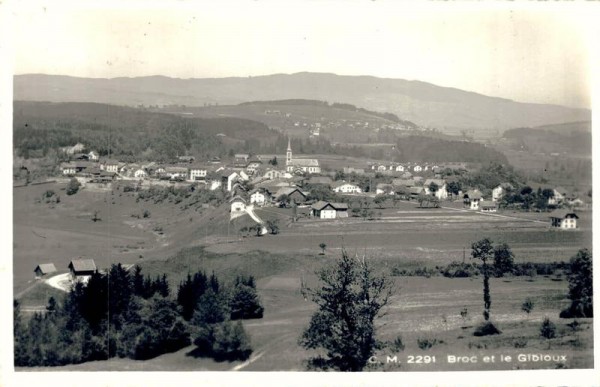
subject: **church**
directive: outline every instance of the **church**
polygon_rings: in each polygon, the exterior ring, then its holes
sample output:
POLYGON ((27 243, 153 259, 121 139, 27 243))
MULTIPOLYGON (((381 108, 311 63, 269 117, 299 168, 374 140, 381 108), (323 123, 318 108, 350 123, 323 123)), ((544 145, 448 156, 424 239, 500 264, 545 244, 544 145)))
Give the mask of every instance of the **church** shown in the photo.
POLYGON ((292 159, 292 152, 290 140, 288 140, 288 146, 286 156, 286 171, 290 173, 295 173, 299 172, 308 173, 320 173, 321 169, 319 165, 319 161, 316 159, 292 159))

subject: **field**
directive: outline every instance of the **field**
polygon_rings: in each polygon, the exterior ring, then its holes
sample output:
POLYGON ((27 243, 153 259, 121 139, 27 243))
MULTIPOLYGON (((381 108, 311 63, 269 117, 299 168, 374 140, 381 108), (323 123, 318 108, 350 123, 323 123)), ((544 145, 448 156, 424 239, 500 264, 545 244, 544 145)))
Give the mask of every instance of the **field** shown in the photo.
MULTIPOLYGON (((298 222, 291 222, 291 209, 261 208, 255 212, 263 219, 280 219, 280 234, 274 235, 240 237, 234 223, 229 222, 225 207, 208 209, 200 213, 173 203, 138 202, 120 190, 103 190, 89 186, 71 197, 60 190, 64 183, 14 188, 14 292, 27 308, 43 307, 44 299, 55 291, 42 282, 33 280, 33 269, 37 263, 53 262, 63 273, 70 259, 79 256, 94 257, 99 267, 106 268, 111 262, 138 263, 147 275, 167 274, 173 288, 189 272, 203 269, 229 281, 241 273, 255 275, 265 308, 265 318, 243 323, 251 336, 254 353, 249 362, 216 362, 191 356, 192 347, 143 362, 123 359, 54 368, 58 370, 254 370, 304 370, 304 360, 313 355, 298 346, 298 340, 314 309, 314 304, 300 293, 301 280, 309 286, 318 286, 314 272, 339 256, 342 248, 350 252, 368 256, 379 270, 389 275, 393 268, 431 267, 469 259, 471 243, 483 237, 508 243, 514 252, 516 262, 540 262, 567 261, 579 248, 592 246, 591 213, 580 213, 580 228, 573 231, 550 231, 545 213, 512 213, 482 214, 463 210, 458 203, 443 203, 440 209, 421 209, 414 203, 403 202, 374 210, 376 219, 349 218, 330 221, 313 220, 301 217, 298 222), (61 203, 53 206, 35 202, 49 188, 61 193, 61 203), (152 212, 149 218, 137 217, 145 208, 152 212), (99 210, 101 221, 93 222, 90 215, 99 210), (322 241, 327 245, 323 256, 319 245, 322 241)), ((492 319, 503 332, 500 336, 479 338, 471 334, 482 318, 481 278, 451 279, 440 277, 394 277, 397 290, 379 323, 379 338, 387 342, 401 336, 406 349, 396 352, 384 347, 378 354, 379 359, 396 354, 401 364, 373 365, 372 370, 416 371, 486 369, 585 368, 592 366, 592 319, 580 320, 581 328, 573 332, 566 324, 573 320, 558 319, 558 314, 567 304, 568 284, 563 276, 512 277, 491 279, 492 319), (565 355, 568 360, 548 363, 521 362, 481 364, 483 356, 517 355, 529 353, 565 355), (546 315, 557 324, 559 336, 548 341, 539 337, 539 326, 546 315), (479 355, 479 364, 449 364, 446 355, 479 355), (435 355, 437 364, 408 364, 408 356, 435 355), (526 296, 532 298, 536 306, 529 317, 519 309, 526 296), (437 343, 429 350, 419 349, 417 338, 437 343), (463 319, 459 314, 465 307, 469 314, 463 319)))

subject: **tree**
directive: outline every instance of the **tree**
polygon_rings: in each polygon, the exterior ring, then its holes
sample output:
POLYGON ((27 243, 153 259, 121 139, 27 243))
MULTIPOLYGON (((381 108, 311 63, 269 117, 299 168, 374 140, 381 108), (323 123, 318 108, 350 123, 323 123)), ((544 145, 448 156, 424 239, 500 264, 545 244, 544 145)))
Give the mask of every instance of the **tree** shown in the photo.
POLYGON ((333 264, 317 273, 322 284, 317 290, 307 289, 318 308, 311 318, 309 325, 300 337, 300 344, 307 349, 323 348, 326 352, 325 358, 320 357, 309 360, 310 365, 344 371, 359 371, 363 369, 374 352, 377 342, 375 335, 375 321, 381 310, 387 303, 392 291, 388 277, 376 275, 366 259, 352 258, 343 250, 342 257, 333 264))
POLYGON ((592 253, 586 249, 581 249, 571 258, 570 263, 569 271, 567 276, 569 284, 569 297, 571 300, 571 304, 569 308, 561 312, 560 317, 593 317, 593 280, 592 253))
POLYGON ((286 208, 288 207, 290 203, 290 199, 288 195, 284 194, 281 194, 277 199, 278 203, 279 201, 279 206, 282 207, 286 208))
POLYGON ((528 316, 530 314, 534 307, 534 303, 529 297, 527 298, 526 298, 521 307, 521 310, 525 312, 528 316))
POLYGON ((506 273, 512 273, 514 266, 514 256, 511 249, 509 245, 505 243, 503 243, 494 247, 494 265, 495 275, 498 277, 502 277, 506 273))
POLYGON ((231 312, 231 320, 243 319, 262 318, 263 316, 264 308, 261 304, 260 299, 257 293, 255 282, 253 276, 247 279, 243 277, 237 277, 235 283, 229 305, 231 312))
POLYGON ((319 244, 319 248, 320 247, 322 251, 321 255, 324 255, 325 254, 325 250, 327 246, 324 242, 322 242, 319 244))
POLYGON ((483 282, 483 288, 484 310, 483 315, 485 320, 489 322, 491 303, 491 299, 489 283, 490 270, 488 262, 494 258, 494 248, 490 239, 484 238, 474 243, 471 245, 472 250, 471 255, 473 259, 479 259, 482 263, 482 272, 484 277, 483 282))
POLYGON ((448 193, 450 193, 452 196, 457 195, 458 195, 460 190, 461 190, 461 187, 460 183, 455 181, 451 181, 446 185, 446 189, 448 193))
POLYGON ((66 188, 66 194, 69 195, 73 195, 77 193, 81 185, 77 179, 73 177, 74 178, 71 178, 66 188))
POLYGON ((428 188, 431 193, 432 196, 435 196, 436 193, 439 189, 439 185, 436 183, 432 181, 429 185, 428 188))
POLYGON ((272 166, 276 166, 278 165, 278 161, 276 156, 275 155, 273 159, 269 160, 269 164, 274 165, 272 166))

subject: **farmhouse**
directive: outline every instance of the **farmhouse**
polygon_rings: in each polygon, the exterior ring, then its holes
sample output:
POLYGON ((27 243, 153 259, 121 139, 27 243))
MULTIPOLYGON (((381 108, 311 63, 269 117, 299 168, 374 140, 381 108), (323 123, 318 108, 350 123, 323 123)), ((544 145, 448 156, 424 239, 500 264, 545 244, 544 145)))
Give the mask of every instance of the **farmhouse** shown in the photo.
POLYGON ((108 172, 118 173, 120 168, 124 164, 114 160, 105 160, 100 164, 100 168, 108 172))
POLYGON ((234 196, 230 201, 231 207, 231 211, 232 213, 245 211, 246 207, 246 200, 239 196, 234 196))
POLYGON ((479 209, 479 205, 482 200, 482 195, 480 191, 476 189, 474 190, 470 190, 465 193, 463 197, 464 206, 472 210, 477 210, 479 209))
POLYGON ((572 211, 566 210, 556 210, 550 213, 549 216, 551 220, 551 226, 556 228, 567 229, 572 229, 577 228, 577 222, 578 216, 572 211))
POLYGON ((337 193, 360 193, 362 192, 361 188, 357 185, 352 183, 348 183, 343 181, 341 182, 336 182, 333 186, 333 191, 337 193))
POLYGON ((424 189, 426 195, 432 195, 441 200, 447 199, 448 195, 446 182, 441 179, 427 179, 424 183, 424 189), (437 186, 437 190, 433 193, 430 188, 433 182, 437 186))
POLYGON ((419 165, 415 165, 413 168, 413 171, 416 172, 421 172, 423 169, 423 167, 419 165))
POLYGON ((568 195, 568 191, 564 188, 559 186, 553 189, 553 196, 549 198, 548 203, 550 205, 554 205, 559 204, 565 201, 568 195))
POLYGON ((189 180, 192 181, 205 180, 206 177, 208 172, 208 168, 198 165, 194 165, 189 168, 189 180))
POLYGON ((67 176, 70 175, 74 175, 76 172, 76 164, 74 163, 62 163, 60 167, 62 171, 62 174, 67 176))
POLYGON ((262 163, 262 162, 259 158, 255 157, 253 157, 249 159, 247 164, 246 169, 249 173, 253 174, 261 167, 262 163))
POLYGON ((506 193, 511 191, 515 189, 514 188, 510 183, 503 183, 492 189, 492 201, 496 202, 497 201, 501 200, 506 193))
POLYGON ((318 201, 311 206, 312 216, 323 219, 330 219, 337 218, 348 217, 348 205, 345 203, 334 203, 323 201, 318 201))
POLYGON ((481 201, 479 205, 481 212, 497 212, 498 207, 496 202, 490 201, 481 201))
POLYGON ((394 187, 392 184, 378 183, 376 187, 376 194, 379 195, 394 195, 395 193, 394 187))
POLYGON ((188 172, 188 168, 186 167, 168 166, 164 168, 165 170, 165 175, 172 179, 172 180, 179 179, 185 180, 187 178, 188 172))
POLYGON ((252 204, 256 204, 260 206, 262 206, 266 203, 269 198, 269 195, 267 190, 263 189, 256 189, 250 192, 250 203, 252 204))
POLYGON ((274 197, 279 200, 281 196, 287 196, 290 201, 294 201, 296 203, 304 203, 307 199, 307 195, 303 192, 297 187, 286 187, 279 189, 276 193, 274 197))
POLYGON ((136 178, 142 179, 147 177, 147 173, 144 169, 140 168, 136 170, 135 169, 134 176, 136 178))
POLYGON ((286 154, 286 171, 292 173, 313 173, 317 174, 321 172, 321 169, 319 165, 319 161, 316 159, 292 159, 292 153, 291 144, 288 139, 288 146, 286 154))
POLYGON ((35 277, 36 279, 40 279, 49 274, 53 273, 57 271, 54 264, 52 263, 46 263, 44 264, 40 264, 34 269, 35 277))
POLYGON ((93 259, 80 259, 73 259, 68 266, 68 268, 70 271, 72 281, 87 281, 91 275, 97 272, 97 268, 93 259))
POLYGON ((99 159, 99 154, 94 151, 90 151, 87 155, 89 160, 92 161, 97 162, 99 159))

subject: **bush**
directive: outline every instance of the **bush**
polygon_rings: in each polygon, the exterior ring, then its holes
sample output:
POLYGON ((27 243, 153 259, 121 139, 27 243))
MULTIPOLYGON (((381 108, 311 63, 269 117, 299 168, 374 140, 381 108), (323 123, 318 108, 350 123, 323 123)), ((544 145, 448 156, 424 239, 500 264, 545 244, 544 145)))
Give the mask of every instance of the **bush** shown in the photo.
POLYGON ((543 322, 540 328, 540 335, 545 338, 547 339, 551 339, 556 337, 556 327, 554 323, 552 323, 548 317, 546 317, 543 322))
POLYGON ((477 267, 470 263, 463 263, 454 261, 449 264, 443 269, 442 273, 445 277, 452 278, 462 278, 471 277, 479 275, 479 271, 477 267))
POLYGON ((400 335, 396 337, 396 339, 389 344, 390 349, 395 352, 399 352, 404 350, 405 348, 405 346, 400 335))
POLYGON ((501 334, 501 332, 492 322, 488 321, 482 324, 483 325, 478 326, 474 332, 474 336, 486 336, 490 335, 501 334))
POLYGON ((527 347, 528 341, 526 338, 522 337, 515 340, 513 344, 514 344, 514 348, 523 348, 527 347))
POLYGON ((151 212, 149 210, 145 209, 143 212, 143 218, 149 218, 151 216, 151 212))
POLYGON ((521 307, 521 310, 525 312, 529 315, 533 309, 534 307, 534 302, 529 298, 527 298, 523 303, 521 307))
POLYGON ((442 342, 438 342, 438 340, 434 338, 418 338, 417 341, 418 347, 423 350, 427 350, 431 348, 435 345, 442 342))

